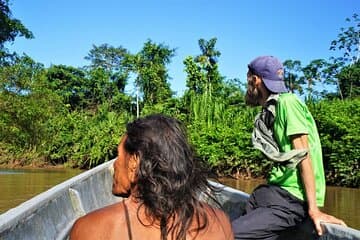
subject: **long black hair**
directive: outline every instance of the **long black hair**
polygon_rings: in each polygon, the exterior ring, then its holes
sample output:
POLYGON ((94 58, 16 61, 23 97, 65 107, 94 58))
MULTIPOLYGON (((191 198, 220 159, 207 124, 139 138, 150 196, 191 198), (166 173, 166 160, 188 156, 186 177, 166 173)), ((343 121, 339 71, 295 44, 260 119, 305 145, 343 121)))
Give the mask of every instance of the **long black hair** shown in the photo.
POLYGON ((186 238, 187 231, 194 231, 197 233, 208 226, 208 217, 199 198, 199 193, 210 194, 208 189, 214 189, 207 180, 207 171, 204 171, 203 165, 196 159, 193 149, 189 143, 187 138, 186 131, 182 124, 176 119, 158 114, 140 118, 132 122, 127 124, 127 136, 124 147, 128 153, 135 154, 139 157, 140 161, 137 177, 137 190, 135 196, 145 208, 146 214, 153 222, 160 222, 161 239, 165 240, 170 233, 172 238, 181 240, 186 238), (193 222, 197 222, 197 226, 193 229, 189 229, 193 222))

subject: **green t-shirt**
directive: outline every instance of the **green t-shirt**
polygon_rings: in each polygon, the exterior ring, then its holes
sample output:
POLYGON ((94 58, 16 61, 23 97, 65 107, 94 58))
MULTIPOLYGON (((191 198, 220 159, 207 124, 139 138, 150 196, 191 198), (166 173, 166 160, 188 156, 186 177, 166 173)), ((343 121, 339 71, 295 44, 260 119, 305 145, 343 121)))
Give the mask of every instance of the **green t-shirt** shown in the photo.
MULTIPOLYGON (((316 201, 318 206, 324 206, 325 190, 326 186, 322 158, 322 152, 320 140, 315 122, 307 107, 295 94, 289 93, 282 93, 279 97, 276 107, 276 115, 274 125, 274 134, 275 138, 278 143, 281 152, 286 152, 291 150, 292 146, 290 138, 291 135, 302 134, 308 134, 308 140, 309 150, 315 177, 316 193, 316 201)), ((306 200, 306 196, 302 182, 299 169, 290 169, 283 166, 277 165, 272 168, 268 179, 268 183, 280 186, 301 200, 306 200)))

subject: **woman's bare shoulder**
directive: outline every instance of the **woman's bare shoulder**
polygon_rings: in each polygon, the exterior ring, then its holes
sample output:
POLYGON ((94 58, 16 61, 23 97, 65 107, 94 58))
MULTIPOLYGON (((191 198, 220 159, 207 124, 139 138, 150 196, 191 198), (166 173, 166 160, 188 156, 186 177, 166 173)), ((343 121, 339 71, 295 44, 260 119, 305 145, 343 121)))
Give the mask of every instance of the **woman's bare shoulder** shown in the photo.
POLYGON ((228 217, 224 211, 219 207, 214 207, 210 205, 207 203, 202 203, 203 206, 205 210, 209 215, 216 216, 218 218, 225 219, 223 218, 228 219, 228 217))
POLYGON ((227 240, 234 239, 233 234, 231 223, 229 217, 222 209, 213 207, 207 204, 204 204, 207 214, 209 218, 209 228, 207 232, 208 238, 206 239, 222 239, 227 240))
POLYGON ((110 233, 115 230, 119 228, 115 226, 121 226, 123 223, 124 209, 122 203, 118 203, 96 210, 85 215, 76 220, 74 224, 70 233, 70 240, 83 239, 98 239, 106 234, 110 234, 110 233))

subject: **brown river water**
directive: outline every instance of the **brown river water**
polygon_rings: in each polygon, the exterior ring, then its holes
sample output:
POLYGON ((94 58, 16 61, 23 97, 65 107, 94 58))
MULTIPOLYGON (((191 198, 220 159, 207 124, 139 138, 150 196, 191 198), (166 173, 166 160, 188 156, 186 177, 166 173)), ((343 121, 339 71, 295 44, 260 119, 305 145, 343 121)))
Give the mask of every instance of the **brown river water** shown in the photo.
MULTIPOLYGON (((31 170, 25 169, 18 170, 0 169, 0 214, 14 207, 36 195, 82 172, 81 170, 65 169, 45 169, 31 170)), ((327 189, 325 206, 321 209, 325 212, 331 214, 344 220, 347 225, 356 229, 360 229, 360 189, 328 186, 327 189)), ((264 182, 260 180, 238 180, 230 178, 225 178, 220 180, 222 183, 245 192, 250 193, 259 184, 264 182)))

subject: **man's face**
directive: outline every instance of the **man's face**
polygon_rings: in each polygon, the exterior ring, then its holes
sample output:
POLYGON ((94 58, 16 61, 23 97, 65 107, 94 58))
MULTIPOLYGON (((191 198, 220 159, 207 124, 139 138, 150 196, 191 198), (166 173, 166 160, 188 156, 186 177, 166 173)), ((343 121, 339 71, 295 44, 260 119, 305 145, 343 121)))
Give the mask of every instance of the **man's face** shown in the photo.
POLYGON ((260 104, 260 99, 262 99, 262 95, 261 91, 257 88, 256 83, 257 76, 248 71, 247 76, 247 84, 248 82, 247 90, 246 94, 245 99, 246 104, 250 106, 259 106, 260 104))
POLYGON ((112 190, 113 194, 122 196, 122 195, 126 196, 129 195, 131 186, 131 182, 129 178, 129 160, 130 154, 127 153, 124 148, 124 143, 126 139, 126 135, 124 136, 123 136, 120 143, 118 147, 118 154, 117 158, 114 163, 114 168, 113 183, 112 190))

